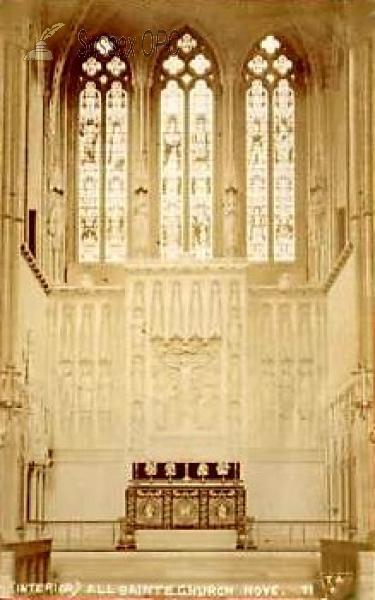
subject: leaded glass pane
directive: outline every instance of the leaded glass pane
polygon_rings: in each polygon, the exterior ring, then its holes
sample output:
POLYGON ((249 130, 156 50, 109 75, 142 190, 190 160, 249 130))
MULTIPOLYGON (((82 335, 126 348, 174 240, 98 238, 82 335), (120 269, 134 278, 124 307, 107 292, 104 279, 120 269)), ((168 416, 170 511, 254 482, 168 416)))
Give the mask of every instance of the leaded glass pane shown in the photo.
POLYGON ((130 81, 130 70, 127 62, 116 56, 110 56, 113 45, 106 36, 102 36, 95 45, 96 57, 91 57, 82 64, 82 71, 79 79, 82 86, 79 96, 78 167, 78 259, 83 262, 119 262, 125 259, 127 251, 128 166, 128 132, 129 94, 127 87, 130 81))
POLYGON ((211 64, 209 60, 202 54, 198 54, 190 61, 189 65, 193 72, 194 72, 198 75, 204 75, 210 68, 211 64))
POLYGON ((285 48, 276 37, 269 35, 255 48, 255 52, 246 63, 244 76, 248 87, 246 94, 247 124, 247 256, 251 261, 264 262, 270 260, 282 262, 295 260, 295 96, 293 84, 295 80, 294 65, 285 48))
POLYGON ((185 102, 183 91, 175 81, 169 81, 161 94, 160 117, 161 129, 161 252, 163 256, 170 258, 177 258, 183 251, 184 219, 183 190, 184 181, 183 177, 184 138, 185 134, 184 121, 185 102))
POLYGON ((291 69, 293 65, 291 61, 284 55, 280 55, 273 63, 275 69, 283 76, 285 76, 291 69))
POLYGON ((112 59, 107 65, 107 69, 114 77, 118 77, 122 75, 122 73, 126 71, 126 66, 124 62, 117 56, 116 56, 112 58, 112 59))
POLYGON ((171 55, 163 63, 164 70, 170 75, 177 75, 181 73, 184 69, 185 65, 184 61, 179 58, 179 57, 175 55, 171 55))
POLYGON ((274 119, 273 123, 274 133, 274 255, 276 261, 291 261, 295 259, 295 219, 294 208, 295 186, 295 170, 294 166, 295 140, 294 122, 295 104, 294 92, 289 83, 286 79, 281 79, 274 90, 273 107, 274 119))
POLYGON ((269 170, 268 159, 269 153, 268 122, 269 116, 268 93, 262 82, 258 79, 253 81, 247 93, 247 129, 246 133, 247 145, 247 253, 250 260, 262 262, 268 260, 269 250, 268 222, 269 216, 268 208, 269 194, 268 174, 269 170))
POLYGON ((97 73, 101 71, 102 67, 99 61, 97 61, 95 57, 91 56, 82 66, 83 71, 89 76, 91 77, 95 77, 97 73))
POLYGON ((159 79, 165 87, 161 90, 160 113, 161 136, 160 141, 161 189, 161 203, 160 207, 161 219, 161 256, 175 258, 184 254, 201 259, 211 257, 212 253, 213 160, 213 114, 214 98, 211 85, 214 80, 213 63, 208 50, 188 32, 178 39, 179 57, 169 56, 160 63, 159 79))
POLYGON ((190 253, 197 258, 207 258, 211 256, 212 220, 212 147, 213 121, 213 94, 205 81, 199 80, 191 91, 190 96, 189 130, 190 134, 190 162, 189 167, 190 179, 189 183, 190 193, 190 253))
POLYGON ((79 101, 79 129, 78 152, 78 194, 79 200, 78 223, 79 253, 79 261, 90 262, 98 261, 100 256, 100 170, 101 148, 101 99, 100 94, 94 82, 87 82, 85 88, 80 92, 79 101))
POLYGON ((260 44, 262 49, 269 55, 273 54, 280 48, 280 44, 279 40, 272 35, 268 36, 262 40, 261 44, 260 44))
POLYGON ((188 86, 191 82, 193 78, 189 73, 184 73, 181 78, 181 79, 185 85, 186 86, 188 86))
POLYGON ((105 219, 105 260, 112 262, 123 261, 126 255, 127 193, 127 174, 128 170, 127 143, 128 132, 127 127, 127 93, 120 82, 112 82, 111 89, 107 92, 106 103, 106 157, 105 180, 105 201, 104 205, 105 219))
POLYGON ((197 41, 192 37, 190 33, 186 33, 178 40, 177 45, 182 51, 183 53, 187 54, 191 52, 197 45, 197 41))
POLYGON ((248 68, 256 75, 262 75, 267 68, 268 64, 266 60, 262 57, 262 56, 258 55, 251 59, 248 63, 248 68))

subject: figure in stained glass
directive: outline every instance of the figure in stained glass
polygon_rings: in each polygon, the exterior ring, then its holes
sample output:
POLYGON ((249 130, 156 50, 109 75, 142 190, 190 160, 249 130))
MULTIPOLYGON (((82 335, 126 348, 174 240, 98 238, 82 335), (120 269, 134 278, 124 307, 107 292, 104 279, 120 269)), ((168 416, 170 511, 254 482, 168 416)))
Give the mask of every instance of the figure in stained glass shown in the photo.
MULTIPOLYGON (((128 121, 130 70, 125 63, 114 59, 107 53, 99 53, 93 65, 91 58, 83 64, 80 78, 81 88, 79 93, 78 126, 78 179, 77 186, 78 208, 78 257, 81 262, 96 262, 102 260, 109 262, 119 262, 125 259, 127 251, 126 221, 128 206, 128 121), (99 75, 107 70, 111 77, 99 75)), ((110 43, 108 39, 103 35, 102 41, 110 43)))
POLYGON ((192 136, 192 148, 193 160, 197 162, 204 162, 208 160, 209 156, 209 136, 206 130, 206 119, 204 115, 197 115, 195 122, 194 132, 192 136))
POLYGON ((121 151, 124 146, 126 142, 124 133, 122 130, 121 123, 117 120, 112 121, 112 131, 108 132, 108 150, 107 154, 108 164, 115 169, 122 169, 125 164, 125 158, 121 151))
POLYGON ((281 261, 293 261, 295 257, 295 146, 295 78, 293 61, 285 55, 287 50, 275 36, 268 36, 254 48, 251 59, 246 64, 244 76, 247 83, 246 100, 246 113, 247 213, 247 257, 253 262, 281 261))
POLYGON ((164 135, 164 142, 165 146, 164 155, 164 160, 166 168, 173 174, 177 170, 179 170, 181 162, 181 134, 178 129, 177 119, 175 115, 170 115, 167 124, 167 130, 164 135))
POLYGON ((82 124, 80 134, 83 138, 83 151, 82 164, 89 163, 93 163, 96 161, 97 153, 97 145, 99 134, 99 124, 92 119, 87 119, 86 123, 82 124))
POLYGON ((212 86, 215 81, 212 61, 205 46, 188 33, 184 37, 189 43, 182 48, 178 60, 171 61, 167 55, 157 68, 161 84, 160 100, 160 204, 161 255, 168 258, 175 258, 187 253, 194 258, 208 258, 212 253, 212 248, 213 162, 212 152, 214 99, 212 86))

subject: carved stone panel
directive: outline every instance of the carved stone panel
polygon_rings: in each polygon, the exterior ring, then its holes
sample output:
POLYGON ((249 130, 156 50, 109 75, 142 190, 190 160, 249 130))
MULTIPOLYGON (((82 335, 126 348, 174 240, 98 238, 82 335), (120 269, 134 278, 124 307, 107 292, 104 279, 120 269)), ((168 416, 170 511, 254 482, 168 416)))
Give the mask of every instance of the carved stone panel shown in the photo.
POLYGON ((153 423, 156 431, 167 433, 176 433, 211 432, 219 426, 221 420, 220 401, 220 380, 217 376, 220 362, 220 344, 217 340, 206 343, 199 339, 187 340, 167 340, 162 344, 154 343, 152 349, 152 387, 153 409, 153 423))

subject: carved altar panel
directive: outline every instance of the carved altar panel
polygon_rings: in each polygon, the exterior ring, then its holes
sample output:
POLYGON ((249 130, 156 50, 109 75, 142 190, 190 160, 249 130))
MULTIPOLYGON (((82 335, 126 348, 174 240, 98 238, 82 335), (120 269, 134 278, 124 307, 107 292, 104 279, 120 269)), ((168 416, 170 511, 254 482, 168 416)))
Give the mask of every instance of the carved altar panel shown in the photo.
POLYGON ((134 529, 236 529, 240 526, 245 515, 245 491, 242 483, 235 486, 224 485, 220 486, 202 485, 195 484, 163 486, 156 482, 151 486, 144 485, 130 486, 126 492, 126 512, 128 519, 133 525, 134 529))
POLYGON ((133 478, 126 489, 125 496, 125 509, 126 517, 122 519, 122 523, 118 549, 127 550, 136 550, 136 531, 143 529, 160 529, 164 530, 179 529, 195 530, 226 529, 237 530, 237 548, 243 550, 246 536, 246 490, 243 482, 239 478, 239 463, 227 463, 229 462, 191 464, 187 463, 159 463, 150 461, 146 463, 135 463, 132 468, 133 478), (189 473, 194 473, 191 479, 189 473))
POLYGON ((209 482, 205 484, 194 483, 166 484, 156 481, 151 484, 137 484, 133 482, 126 490, 126 512, 128 525, 134 530, 143 529, 241 529, 246 513, 245 490, 243 482, 221 484, 209 482))
POLYGON ((165 497, 162 489, 153 489, 148 488, 144 489, 137 489, 135 493, 135 517, 138 528, 141 528, 163 529, 164 519, 164 509, 165 497))
POLYGON ((238 522, 237 511, 238 509, 240 515, 245 515, 244 506, 242 505, 243 497, 239 496, 236 489, 223 489, 217 488, 208 490, 208 528, 212 529, 227 528, 235 528, 238 522))
POLYGON ((172 499, 171 522, 172 529, 198 529, 200 524, 200 493, 199 489, 185 489, 183 488, 179 489, 177 488, 172 490, 172 499))

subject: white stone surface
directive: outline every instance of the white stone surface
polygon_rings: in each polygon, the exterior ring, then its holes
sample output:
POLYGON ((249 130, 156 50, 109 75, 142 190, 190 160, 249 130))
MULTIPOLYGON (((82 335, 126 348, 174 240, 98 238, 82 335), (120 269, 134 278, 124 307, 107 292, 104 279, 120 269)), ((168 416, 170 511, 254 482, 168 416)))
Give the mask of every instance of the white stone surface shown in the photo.
POLYGON ((166 551, 174 551, 178 550, 187 551, 191 550, 198 551, 227 551, 236 549, 236 531, 225 530, 207 531, 192 531, 188 530, 184 531, 180 530, 160 531, 156 530, 152 531, 138 530, 136 536, 137 549, 141 551, 155 551, 159 550, 166 551))
POLYGON ((358 559, 358 572, 357 591, 357 595, 360 600, 372 600, 375 596, 375 552, 360 552, 358 559))
POLYGON ((194 552, 188 551, 146 552, 128 553, 89 553, 64 553, 54 552, 52 556, 52 567, 61 581, 78 581, 84 584, 99 582, 106 584, 150 583, 175 584, 187 583, 224 584, 248 583, 252 582, 262 584, 271 582, 280 585, 284 589, 291 585, 298 586, 311 583, 319 567, 319 553, 276 553, 268 552, 262 553, 240 552, 194 552))

